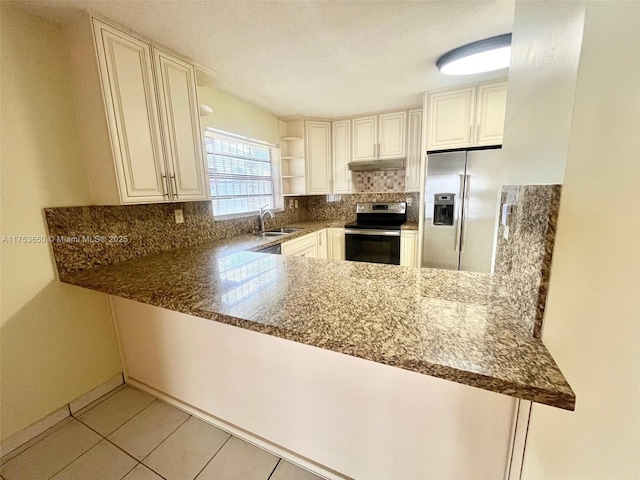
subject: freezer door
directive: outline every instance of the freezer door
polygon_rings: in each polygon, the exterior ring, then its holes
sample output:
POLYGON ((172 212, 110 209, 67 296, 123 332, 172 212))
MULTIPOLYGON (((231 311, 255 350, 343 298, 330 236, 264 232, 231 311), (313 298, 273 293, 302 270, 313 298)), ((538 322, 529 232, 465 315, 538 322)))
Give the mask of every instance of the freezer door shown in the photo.
POLYGON ((460 270, 478 272, 491 273, 499 203, 500 179, 500 158, 502 150, 498 149, 471 151, 467 153, 465 196, 463 204, 463 216, 460 253, 460 270))
POLYGON ((467 152, 459 152, 441 153, 428 155, 427 162, 427 172, 425 182, 425 214, 424 223, 422 267, 458 270, 459 262, 459 246, 461 230, 461 218, 462 196, 464 189, 465 164, 467 152), (453 218, 451 222, 443 222, 442 218, 434 217, 434 208, 437 207, 433 197, 437 194, 454 194, 453 218))

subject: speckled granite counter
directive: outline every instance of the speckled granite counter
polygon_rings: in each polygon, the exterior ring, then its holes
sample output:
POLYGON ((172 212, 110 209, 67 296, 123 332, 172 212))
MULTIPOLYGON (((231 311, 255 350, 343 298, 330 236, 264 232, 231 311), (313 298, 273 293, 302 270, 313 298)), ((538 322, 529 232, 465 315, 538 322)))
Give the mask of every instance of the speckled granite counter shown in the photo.
MULTIPOLYGON (((490 275, 351 262, 320 260, 249 252, 284 240, 266 241, 247 235, 233 238, 73 273, 63 273, 60 278, 64 282, 153 305, 440 378, 570 410, 574 409, 575 395, 542 342, 532 337, 518 321, 518 312, 495 293, 490 275)), ((284 241, 332 224, 325 222, 304 222, 305 231, 289 236, 284 241)))
POLYGON ((406 222, 406 223, 402 225, 401 229, 404 230, 418 230, 418 225, 419 225, 417 221, 413 222, 406 222))

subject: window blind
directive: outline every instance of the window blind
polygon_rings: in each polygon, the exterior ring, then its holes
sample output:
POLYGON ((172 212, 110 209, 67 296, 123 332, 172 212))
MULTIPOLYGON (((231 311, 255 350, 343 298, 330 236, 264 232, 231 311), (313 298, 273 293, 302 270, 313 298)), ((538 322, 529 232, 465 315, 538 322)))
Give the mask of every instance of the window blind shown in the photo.
POLYGON ((238 215, 255 213, 261 208, 275 208, 272 153, 271 147, 221 134, 205 131, 205 141, 210 187, 213 205, 214 216, 238 215))

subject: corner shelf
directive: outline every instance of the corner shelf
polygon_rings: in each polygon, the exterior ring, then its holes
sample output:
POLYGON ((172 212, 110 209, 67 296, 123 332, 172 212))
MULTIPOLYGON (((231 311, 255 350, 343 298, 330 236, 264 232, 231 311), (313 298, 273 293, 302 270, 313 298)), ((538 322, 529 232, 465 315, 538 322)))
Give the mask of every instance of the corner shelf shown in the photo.
POLYGON ((281 146, 281 168, 282 190, 284 196, 298 196, 306 194, 306 171, 304 135, 304 119, 297 117, 289 117, 284 119, 280 119, 279 123, 281 146))

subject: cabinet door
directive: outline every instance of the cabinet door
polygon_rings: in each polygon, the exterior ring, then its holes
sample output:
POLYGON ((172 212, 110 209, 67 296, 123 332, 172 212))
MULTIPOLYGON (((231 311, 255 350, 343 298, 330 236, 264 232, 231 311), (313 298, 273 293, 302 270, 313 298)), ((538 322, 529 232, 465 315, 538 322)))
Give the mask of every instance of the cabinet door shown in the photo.
POLYGON ((164 141, 165 151, 173 200, 199 200, 208 198, 203 157, 195 79, 195 70, 193 66, 161 50, 153 49, 157 77, 158 99, 164 141))
POLYGON ((345 237, 343 228, 327 228, 328 234, 328 258, 334 260, 345 260, 345 237))
POLYGON ((123 203, 140 203, 170 200, 166 185, 165 170, 153 75, 150 44, 94 19, 93 24, 101 80, 121 199, 123 203))
POLYGON ((401 234, 400 257, 400 265, 405 266, 418 267, 418 231, 402 231, 401 234))
POLYGON ((409 110, 408 131, 408 148, 406 160, 405 192, 420 192, 420 171, 421 163, 424 153, 422 150, 422 109, 409 110))
POLYGON ((351 173, 348 168, 348 164, 350 160, 351 152, 351 137, 350 133, 351 123, 350 119, 342 121, 337 121, 332 123, 332 148, 333 170, 333 193, 350 193, 351 189, 351 173))
POLYGON ((471 145, 473 120, 475 100, 475 87, 452 91, 429 94, 428 109, 428 150, 436 150, 467 147, 471 145))
POLYGON ((500 82, 502 83, 482 86, 478 88, 476 116, 476 136, 474 144, 479 146, 492 145, 502 145, 507 95, 507 82, 500 82))
POLYGON ((380 114, 379 119, 378 152, 378 158, 394 158, 405 157, 405 142, 406 120, 406 112, 400 112, 396 113, 380 114))
POLYGON ((317 241, 316 232, 282 243, 281 248, 282 255, 289 256, 303 256, 316 258, 316 247, 317 241))
POLYGON ((352 161, 369 160, 376 158, 377 138, 377 116, 371 116, 369 117, 357 118, 352 121, 352 127, 353 131, 352 140, 352 161))
POLYGON ((327 232, 327 228, 317 231, 316 236, 317 240, 316 245, 316 258, 325 259, 328 257, 327 232))
POLYGON ((312 122, 310 121, 306 123, 306 148, 307 170, 307 192, 310 194, 328 194, 331 190, 331 157, 330 126, 330 122, 312 122))

